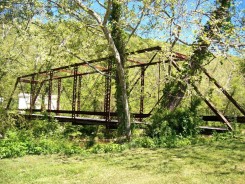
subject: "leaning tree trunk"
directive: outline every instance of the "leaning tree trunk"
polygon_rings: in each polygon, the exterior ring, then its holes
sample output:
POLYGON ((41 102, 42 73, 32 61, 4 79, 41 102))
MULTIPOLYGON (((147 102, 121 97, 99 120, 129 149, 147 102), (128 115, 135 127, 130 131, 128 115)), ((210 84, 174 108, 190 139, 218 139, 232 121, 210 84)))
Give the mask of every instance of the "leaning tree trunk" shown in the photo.
POLYGON ((210 40, 217 39, 218 41, 219 37, 216 29, 222 30, 225 24, 229 18, 229 8, 232 0, 217 0, 220 5, 212 14, 211 17, 214 20, 209 20, 206 24, 201 35, 198 37, 197 44, 192 44, 195 45, 193 49, 194 50, 193 54, 189 60, 188 68, 182 73, 178 82, 171 80, 165 85, 163 92, 163 96, 162 107, 171 111, 173 111, 181 102, 188 88, 187 84, 191 82, 190 81, 191 77, 195 76, 201 69, 202 64, 211 54, 208 49, 210 45, 210 40))
POLYGON ((129 112, 127 90, 126 86, 127 82, 126 81, 126 77, 125 73, 124 66, 126 60, 125 47, 125 37, 121 28, 120 21, 122 13, 122 3, 117 0, 113 0, 112 3, 112 8, 111 15, 109 21, 110 21, 112 32, 111 30, 111 35, 114 41, 116 47, 119 53, 121 62, 121 66, 119 68, 117 65, 116 76, 116 94, 115 92, 116 100, 116 104, 118 117, 119 125, 118 131, 119 135, 126 135, 126 136, 129 140, 131 135, 130 121, 130 117, 129 112))

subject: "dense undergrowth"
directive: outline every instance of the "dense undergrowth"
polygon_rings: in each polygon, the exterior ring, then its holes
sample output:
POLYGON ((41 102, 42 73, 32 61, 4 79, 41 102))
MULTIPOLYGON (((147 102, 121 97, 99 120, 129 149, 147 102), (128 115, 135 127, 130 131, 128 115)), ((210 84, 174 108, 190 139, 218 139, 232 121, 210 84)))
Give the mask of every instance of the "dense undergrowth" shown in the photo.
POLYGON ((222 134, 215 134, 212 136, 207 137, 199 135, 196 129, 194 120, 192 116, 183 110, 180 110, 171 115, 167 112, 162 120, 157 116, 160 126, 155 126, 149 127, 144 131, 141 129, 134 129, 134 134, 130 142, 125 142, 119 141, 112 135, 111 139, 105 139, 103 127, 86 126, 73 126, 69 124, 60 124, 54 120, 49 119, 26 121, 20 116, 16 117, 2 112, 1 117, 1 127, 0 132, 2 137, 0 140, 0 159, 5 158, 18 157, 26 155, 55 154, 65 154, 63 155, 80 154, 121 152, 126 149, 141 148, 166 148, 181 147, 196 144, 209 144, 218 141, 231 141, 240 137, 242 135, 237 132, 222 134), (178 121, 182 121, 179 127, 175 124, 178 121), (157 132, 157 134, 152 134, 152 132, 157 132), (191 130, 186 131, 186 129, 193 129, 191 130))

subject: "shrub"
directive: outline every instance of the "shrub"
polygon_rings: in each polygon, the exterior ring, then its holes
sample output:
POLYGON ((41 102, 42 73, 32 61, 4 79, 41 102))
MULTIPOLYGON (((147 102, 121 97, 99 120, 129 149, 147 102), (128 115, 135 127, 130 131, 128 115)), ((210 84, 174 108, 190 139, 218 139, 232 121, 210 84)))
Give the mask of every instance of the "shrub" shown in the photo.
POLYGON ((10 130, 6 132, 6 135, 4 139, 0 140, 0 158, 4 158, 15 157, 23 156, 29 154, 48 154, 59 153, 68 155, 73 154, 83 153, 84 151, 79 145, 66 139, 61 136, 57 135, 40 135, 36 137, 31 130, 28 130, 22 129, 20 130, 10 130))
POLYGON ((146 137, 139 137, 132 140, 130 144, 130 147, 136 148, 140 147, 147 148, 155 148, 156 146, 156 145, 153 139, 150 137, 144 136, 146 137))
POLYGON ((0 107, 0 131, 1 137, 4 137, 6 132, 10 129, 20 125, 23 121, 24 123, 24 118, 23 118, 19 115, 15 115, 17 114, 7 112, 6 110, 0 107))
POLYGON ((53 135, 59 132, 57 132, 61 127, 58 122, 54 120, 45 119, 43 120, 38 120, 26 121, 23 125, 22 123, 21 129, 26 131, 30 131, 34 137, 39 137, 43 135, 53 135))
POLYGON ((174 139, 177 135, 182 137, 195 136, 198 132, 198 131, 197 127, 201 120, 198 116, 197 113, 197 107, 198 107, 200 103, 200 99, 193 99, 191 103, 190 107, 182 107, 177 108, 173 111, 165 110, 161 108, 154 114, 153 115, 151 119, 152 123, 147 129, 147 135, 151 137, 155 137, 158 138, 163 136, 166 137, 170 137, 170 139, 174 139))
POLYGON ((154 114, 152 120, 152 125, 150 125, 147 132, 149 136, 153 137, 157 137, 166 136, 175 137, 176 135, 180 135, 186 137, 191 135, 192 136, 196 135, 198 131, 197 130, 197 125, 199 124, 200 120, 194 113, 189 110, 179 109, 174 110, 176 111, 171 112, 166 110, 166 111, 154 114))
POLYGON ((126 148, 126 146, 124 145, 117 144, 113 143, 110 143, 106 144, 97 144, 90 148, 90 152, 93 153, 115 153, 124 151, 126 148))

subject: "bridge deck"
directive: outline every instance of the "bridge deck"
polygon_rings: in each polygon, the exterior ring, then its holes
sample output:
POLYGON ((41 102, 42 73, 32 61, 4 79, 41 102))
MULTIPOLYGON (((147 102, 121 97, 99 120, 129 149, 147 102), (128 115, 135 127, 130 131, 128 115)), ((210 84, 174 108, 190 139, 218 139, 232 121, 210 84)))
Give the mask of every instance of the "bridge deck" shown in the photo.
MULTIPOLYGON (((70 122, 74 125, 101 125, 108 126, 111 128, 117 128, 118 126, 118 122, 119 121, 115 120, 106 121, 106 119, 78 117, 60 116, 57 115, 53 116, 47 116, 39 114, 24 114, 23 116, 28 119, 42 119, 46 117, 55 119, 60 122, 70 122)), ((227 128, 223 127, 200 126, 199 126, 200 132, 203 134, 212 134, 213 132, 222 133, 230 131, 227 128)), ((205 121, 222 121, 216 116, 204 116, 201 118, 205 121)), ((236 122, 243 123, 245 123, 245 117, 243 116, 239 116, 241 117, 226 117, 230 120, 236 120, 236 122)), ((135 121, 131 123, 138 124, 143 124, 143 122, 135 121)))
POLYGON ((211 134, 214 132, 220 133, 224 133, 229 131, 228 128, 222 127, 217 127, 203 126, 199 126, 200 132, 202 134, 210 135, 211 134))
MULTIPOLYGON (((245 123, 245 116, 239 116, 235 117, 229 116, 225 116, 226 119, 232 122, 243 123, 245 123)), ((223 121, 220 117, 216 116, 202 116, 202 120, 205 121, 214 121, 221 122, 223 121)))
POLYGON ((28 115, 27 114, 23 116, 28 119, 41 119, 45 117, 52 118, 53 118, 59 121, 60 122, 72 122, 73 124, 82 125, 117 125, 118 121, 116 120, 111 120, 108 122, 104 119, 86 118, 78 117, 72 118, 74 117, 62 116, 46 116, 38 114, 34 114, 28 115))

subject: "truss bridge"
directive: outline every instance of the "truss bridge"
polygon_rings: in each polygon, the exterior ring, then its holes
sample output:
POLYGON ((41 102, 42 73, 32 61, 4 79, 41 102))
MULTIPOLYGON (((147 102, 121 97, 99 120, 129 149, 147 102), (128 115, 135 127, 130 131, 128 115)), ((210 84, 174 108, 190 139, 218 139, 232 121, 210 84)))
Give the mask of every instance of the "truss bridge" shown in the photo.
MULTIPOLYGON (((55 68, 18 77, 7 105, 7 109, 12 109, 17 107, 18 111, 23 114, 26 118, 31 119, 47 117, 56 119, 61 122, 71 122, 75 125, 103 125, 115 128, 118 126, 116 107, 116 100, 114 96, 116 90, 115 83, 115 68, 113 62, 113 56, 100 58, 55 68), (17 104, 17 94, 19 98, 19 104, 17 104)), ((157 46, 149 48, 127 53, 127 60, 125 64, 125 69, 127 74, 128 84, 129 101, 131 110, 131 114, 134 123, 140 123, 145 122, 145 119, 150 117, 154 109, 156 108, 163 97, 160 90, 163 90, 166 73, 163 72, 170 65, 176 69, 176 71, 181 71, 177 62, 188 60, 186 55, 175 52, 171 55, 171 63, 169 57, 164 56, 161 47, 157 46)), ((226 130, 234 130, 230 122, 233 118, 228 118, 221 113, 199 90, 195 85, 194 88, 197 93, 205 102, 215 115, 211 116, 204 116, 203 121, 218 121, 223 122, 226 130)), ((202 68, 203 74, 212 81, 235 106, 240 111, 243 116, 238 118, 239 122, 245 122, 245 111, 231 95, 208 73, 206 69, 202 68)))

